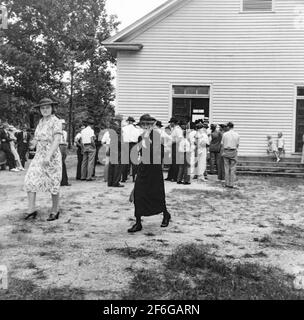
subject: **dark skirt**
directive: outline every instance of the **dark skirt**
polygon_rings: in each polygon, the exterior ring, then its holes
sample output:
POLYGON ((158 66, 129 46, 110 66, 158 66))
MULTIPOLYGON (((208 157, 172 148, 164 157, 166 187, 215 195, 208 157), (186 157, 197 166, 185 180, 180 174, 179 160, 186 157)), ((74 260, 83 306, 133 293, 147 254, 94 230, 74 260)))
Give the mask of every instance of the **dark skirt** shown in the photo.
POLYGON ((153 216, 166 211, 165 193, 164 182, 161 164, 145 164, 141 163, 138 167, 137 175, 135 183, 134 192, 135 217, 146 216, 153 216))

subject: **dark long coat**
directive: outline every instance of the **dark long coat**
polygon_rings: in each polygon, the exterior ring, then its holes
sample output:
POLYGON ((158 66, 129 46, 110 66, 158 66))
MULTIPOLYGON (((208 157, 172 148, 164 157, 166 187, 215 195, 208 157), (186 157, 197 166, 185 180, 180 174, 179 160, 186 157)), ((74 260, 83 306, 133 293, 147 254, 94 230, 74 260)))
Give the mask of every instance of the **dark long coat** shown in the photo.
POLYGON ((146 216, 152 216, 164 212, 166 209, 165 192, 163 175, 161 162, 163 155, 163 151, 160 134, 155 130, 150 132, 150 136, 145 138, 143 135, 139 137, 139 145, 141 148, 141 163, 139 164, 134 190, 135 217, 146 216))

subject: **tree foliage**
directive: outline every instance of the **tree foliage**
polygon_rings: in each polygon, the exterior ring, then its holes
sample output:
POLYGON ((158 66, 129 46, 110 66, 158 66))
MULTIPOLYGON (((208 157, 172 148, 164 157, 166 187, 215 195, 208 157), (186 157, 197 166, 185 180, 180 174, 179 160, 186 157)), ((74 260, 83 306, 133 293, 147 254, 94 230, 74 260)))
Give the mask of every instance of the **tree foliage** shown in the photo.
MULTIPOLYGON (((23 101, 27 101, 27 105, 36 102, 44 96, 54 98, 63 104, 62 114, 66 119, 69 105, 70 85, 67 80, 70 73, 74 72, 75 115, 83 114, 83 117, 92 116, 99 122, 113 109, 111 103, 114 99, 111 75, 108 70, 108 62, 115 62, 114 58, 106 51, 102 47, 101 43, 116 29, 117 23, 114 16, 108 16, 105 10, 105 0, 8 0, 2 2, 8 8, 9 22, 8 30, 0 30, 0 93, 9 94, 23 101)), ((9 110, 5 109, 6 113, 15 113, 14 109, 9 110)), ((0 113, 4 110, 0 104, 0 113)))

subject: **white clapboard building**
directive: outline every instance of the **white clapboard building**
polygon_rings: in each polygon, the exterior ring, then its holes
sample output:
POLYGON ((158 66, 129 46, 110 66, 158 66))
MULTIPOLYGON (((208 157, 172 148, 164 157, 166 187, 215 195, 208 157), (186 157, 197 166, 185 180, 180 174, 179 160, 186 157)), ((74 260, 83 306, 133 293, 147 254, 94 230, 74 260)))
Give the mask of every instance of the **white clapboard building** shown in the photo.
POLYGON ((241 135, 240 155, 265 155, 266 145, 266 136, 271 135, 275 138, 280 130, 285 136, 287 156, 301 151, 304 128, 304 0, 171 0, 104 42, 105 47, 117 56, 117 111, 125 116, 132 116, 138 119, 141 114, 148 113, 166 123, 171 116, 190 119, 209 117, 211 123, 224 123, 231 121, 235 123, 235 128, 241 135))

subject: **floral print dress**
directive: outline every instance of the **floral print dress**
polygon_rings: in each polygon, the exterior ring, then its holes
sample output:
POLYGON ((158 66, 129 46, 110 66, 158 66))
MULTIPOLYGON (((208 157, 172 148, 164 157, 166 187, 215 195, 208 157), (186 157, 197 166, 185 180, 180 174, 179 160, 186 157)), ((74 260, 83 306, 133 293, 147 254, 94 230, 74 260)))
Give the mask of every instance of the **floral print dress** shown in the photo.
POLYGON ((43 162, 54 140, 56 134, 62 134, 62 124, 56 116, 53 115, 48 119, 41 118, 35 132, 35 139, 37 143, 35 156, 31 163, 25 178, 25 190, 28 192, 49 192, 55 195, 59 193, 60 185, 62 177, 62 159, 59 147, 58 148, 53 155, 48 165, 44 167, 43 162))

